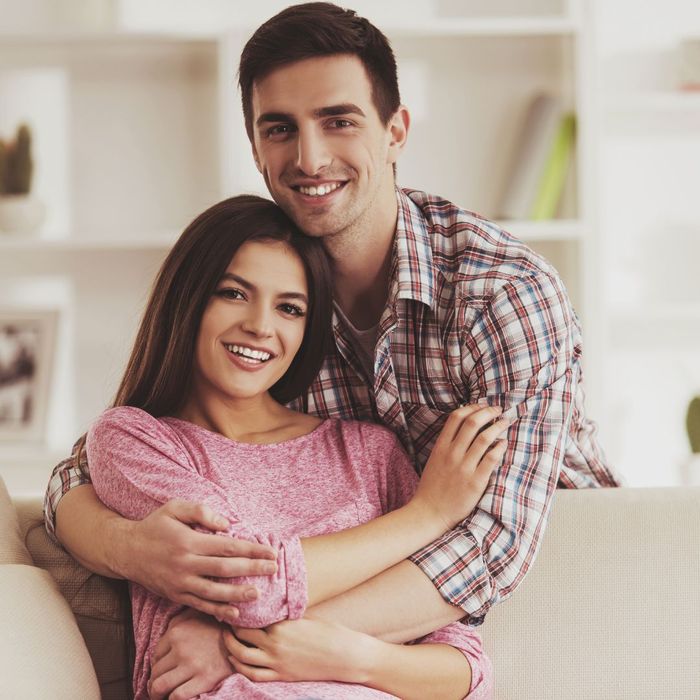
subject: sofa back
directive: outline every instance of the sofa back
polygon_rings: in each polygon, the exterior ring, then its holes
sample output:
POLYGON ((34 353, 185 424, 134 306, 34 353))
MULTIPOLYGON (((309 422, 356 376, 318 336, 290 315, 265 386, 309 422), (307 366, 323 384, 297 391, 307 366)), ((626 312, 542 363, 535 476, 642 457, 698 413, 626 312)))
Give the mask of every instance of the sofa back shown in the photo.
POLYGON ((569 700, 574 698, 607 700, 700 699, 700 488, 557 490, 547 530, 534 566, 511 598, 491 609, 482 628, 486 646, 495 665, 497 699, 569 700))
MULTIPOLYGON (((570 700, 578 698, 609 700, 638 700, 648 698, 698 699, 700 692, 700 489, 622 489, 558 491, 537 562, 513 596, 490 611, 481 631, 496 670, 497 700, 570 700)), ((41 519, 40 502, 17 502, 21 533, 35 563, 49 571, 73 610, 92 657, 104 699, 119 700, 130 698, 129 662, 132 651, 128 600, 125 584, 89 573, 46 537, 41 519)))

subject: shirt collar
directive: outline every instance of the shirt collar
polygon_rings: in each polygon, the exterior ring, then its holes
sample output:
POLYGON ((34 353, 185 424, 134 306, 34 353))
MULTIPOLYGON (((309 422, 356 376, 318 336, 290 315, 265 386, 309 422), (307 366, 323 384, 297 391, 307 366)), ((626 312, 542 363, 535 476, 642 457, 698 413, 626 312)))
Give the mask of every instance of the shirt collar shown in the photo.
POLYGON ((394 300, 405 298, 421 302, 433 308, 436 272, 433 262, 429 224, 419 205, 410 198, 410 191, 396 188, 398 212, 391 276, 392 283, 390 297, 394 300))

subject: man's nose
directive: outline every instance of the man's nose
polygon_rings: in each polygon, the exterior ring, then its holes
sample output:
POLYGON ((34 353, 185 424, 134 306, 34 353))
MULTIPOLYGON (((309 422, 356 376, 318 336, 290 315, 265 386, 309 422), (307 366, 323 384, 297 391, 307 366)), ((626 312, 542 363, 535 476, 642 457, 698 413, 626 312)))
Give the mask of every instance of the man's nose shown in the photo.
POLYGON ((314 130, 305 131, 299 130, 297 145, 297 166, 300 171, 309 176, 315 176, 330 164, 330 155, 324 138, 314 130))

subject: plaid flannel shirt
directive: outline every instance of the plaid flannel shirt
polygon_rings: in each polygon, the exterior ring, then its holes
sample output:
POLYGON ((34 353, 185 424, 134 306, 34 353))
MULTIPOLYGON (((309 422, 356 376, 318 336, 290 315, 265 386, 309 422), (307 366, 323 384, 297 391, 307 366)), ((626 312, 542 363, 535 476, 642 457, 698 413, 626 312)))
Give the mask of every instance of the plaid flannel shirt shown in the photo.
MULTIPOLYGON (((450 603, 462 607, 469 624, 480 624, 490 606, 506 598, 522 580, 536 556, 556 486, 578 488, 619 485, 595 438, 595 426, 584 416, 580 326, 556 271, 530 249, 493 224, 448 202, 415 190, 397 190, 399 207, 388 302, 379 324, 373 378, 368 378, 356 353, 351 336, 338 317, 334 318, 335 347, 307 394, 290 406, 322 416, 381 422, 396 432, 420 472, 449 413, 465 402, 497 405, 516 419, 508 432, 508 448, 502 466, 496 471, 475 511, 460 525, 411 557, 450 603)), ((46 528, 53 534, 56 505, 70 488, 90 481, 85 456, 74 453, 55 468, 45 497, 46 528)))

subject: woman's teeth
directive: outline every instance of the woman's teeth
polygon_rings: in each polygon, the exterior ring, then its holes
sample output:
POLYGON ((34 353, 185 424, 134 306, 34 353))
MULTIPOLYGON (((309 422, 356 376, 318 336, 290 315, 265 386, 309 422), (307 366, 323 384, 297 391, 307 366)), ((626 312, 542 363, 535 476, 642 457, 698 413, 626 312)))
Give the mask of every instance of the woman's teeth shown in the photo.
POLYGON ((326 195, 340 187, 342 183, 333 183, 317 186, 309 186, 311 187, 301 186, 298 187, 299 192, 308 196, 322 196, 326 195))
POLYGON ((241 357, 246 361, 253 363, 256 362, 264 362, 270 359, 271 354, 266 352, 252 349, 245 347, 232 344, 226 344, 225 346, 228 351, 241 357))

